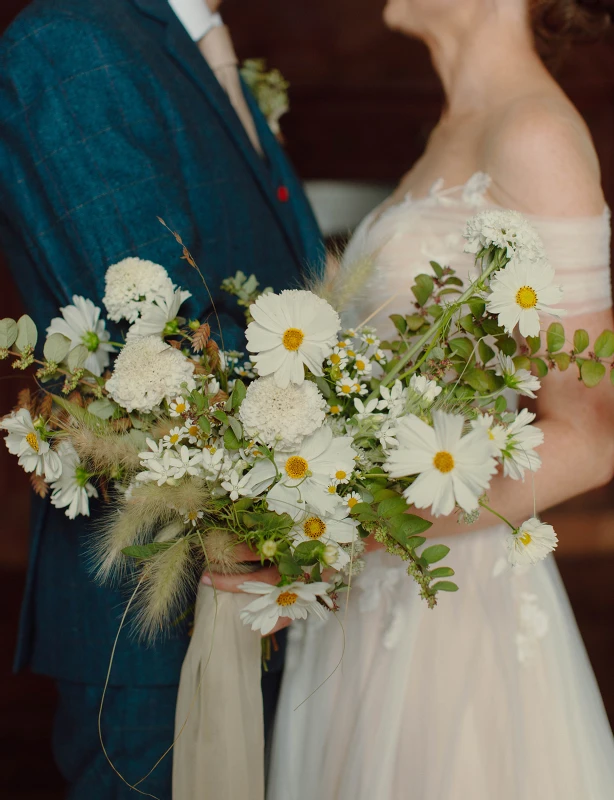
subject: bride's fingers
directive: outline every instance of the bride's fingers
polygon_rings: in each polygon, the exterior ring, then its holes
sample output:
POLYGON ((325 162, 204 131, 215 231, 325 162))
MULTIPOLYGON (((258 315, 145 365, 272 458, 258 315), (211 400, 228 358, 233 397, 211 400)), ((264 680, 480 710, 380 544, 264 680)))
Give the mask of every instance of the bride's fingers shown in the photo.
POLYGON ((260 561, 261 557, 258 553, 251 550, 247 544, 243 543, 239 543, 233 546, 232 553, 233 557, 238 561, 260 561))
POLYGON ((292 621, 289 617, 281 617, 277 623, 270 633, 266 635, 271 635, 276 633, 291 625, 292 621))
POLYGON ((215 590, 239 593, 242 591, 239 587, 246 582, 257 581, 268 583, 275 586, 280 580, 280 575, 276 567, 266 567, 251 573, 226 575, 215 573, 204 572, 201 578, 202 583, 209 586, 214 586, 215 590))

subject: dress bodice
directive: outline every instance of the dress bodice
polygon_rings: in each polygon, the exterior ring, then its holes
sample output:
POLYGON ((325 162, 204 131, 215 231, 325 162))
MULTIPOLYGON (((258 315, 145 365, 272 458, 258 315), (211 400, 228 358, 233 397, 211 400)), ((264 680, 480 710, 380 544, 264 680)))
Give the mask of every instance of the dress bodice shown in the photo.
MULTIPOLYGON (((478 171, 462 186, 445 188, 442 180, 437 181, 425 197, 415 198, 409 193, 400 203, 385 204, 371 212, 358 227, 345 252, 343 262, 346 267, 366 256, 374 256, 375 264, 373 274, 357 295, 346 322, 354 327, 376 311, 370 322, 383 337, 393 335, 389 314, 408 313, 414 301, 411 286, 416 275, 422 272, 430 272, 429 264, 432 260, 454 269, 465 282, 473 268, 474 257, 464 252, 463 232, 467 220, 481 209, 497 207, 486 197, 491 178, 478 171)), ((526 215, 543 239, 547 254, 556 271, 556 279, 564 288, 563 306, 571 315, 607 309, 611 304, 610 257, 610 212, 606 207, 602 215, 582 218, 549 218, 526 215)))

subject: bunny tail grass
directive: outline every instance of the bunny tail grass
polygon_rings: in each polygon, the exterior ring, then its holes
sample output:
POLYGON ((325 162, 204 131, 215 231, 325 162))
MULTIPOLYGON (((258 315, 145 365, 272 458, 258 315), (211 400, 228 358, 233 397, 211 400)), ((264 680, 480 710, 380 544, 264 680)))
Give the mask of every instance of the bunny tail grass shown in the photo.
POLYGON ((164 485, 159 487, 155 482, 134 487, 128 499, 124 498, 119 500, 114 510, 108 515, 95 539, 91 553, 91 561, 95 579, 99 582, 117 581, 123 578, 130 562, 122 552, 124 548, 152 541, 159 529, 178 518, 178 509, 187 509, 206 512, 211 511, 211 496, 203 478, 189 478, 174 486, 164 485))
POLYGON ((230 531, 222 529, 210 529, 207 532, 204 542, 208 565, 213 572, 224 574, 240 574, 250 572, 254 564, 245 563, 238 561, 234 549, 237 540, 230 531))
POLYGON ((367 256, 352 262, 346 265, 341 262, 337 268, 328 270, 324 276, 312 276, 308 281, 307 288, 328 302, 340 313, 347 311, 356 299, 364 290, 374 273, 375 256, 367 256))
POLYGON ((140 464, 139 453, 146 448, 145 436, 139 431, 134 430, 127 433, 117 433, 108 428, 101 427, 95 430, 74 418, 66 429, 66 433, 73 445, 81 460, 89 466, 94 472, 113 473, 121 469, 136 471, 140 464))
POLYGON ((144 579, 135 603, 135 614, 133 622, 134 632, 140 641, 151 643, 168 629, 176 618, 181 615, 192 600, 199 574, 195 561, 191 556, 191 541, 185 537, 180 539, 148 561, 144 567, 144 579))

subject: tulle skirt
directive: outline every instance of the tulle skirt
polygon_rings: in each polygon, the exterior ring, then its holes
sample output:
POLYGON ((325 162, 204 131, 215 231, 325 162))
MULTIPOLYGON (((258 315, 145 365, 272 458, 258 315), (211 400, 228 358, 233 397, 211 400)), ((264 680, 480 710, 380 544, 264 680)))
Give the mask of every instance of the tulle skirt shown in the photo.
POLYGON ((271 800, 609 800, 614 799, 614 742, 599 691, 554 560, 550 558, 535 567, 512 571, 506 564, 500 528, 458 536, 448 542, 452 550, 445 563, 455 568, 459 593, 441 594, 437 608, 429 610, 399 560, 380 552, 367 556, 367 569, 356 578, 346 608, 323 622, 314 619, 293 624, 277 719, 267 798, 271 800))

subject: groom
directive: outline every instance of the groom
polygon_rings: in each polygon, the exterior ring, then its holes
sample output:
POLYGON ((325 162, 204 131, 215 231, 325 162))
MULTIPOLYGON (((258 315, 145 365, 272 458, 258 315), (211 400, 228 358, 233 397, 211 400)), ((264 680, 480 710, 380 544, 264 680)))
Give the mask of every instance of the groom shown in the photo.
MULTIPOLYGON (((242 89, 227 31, 201 0, 33 0, 0 40, 0 246, 7 254, 28 311, 42 331, 76 293, 101 305, 106 267, 131 255, 164 264, 174 281, 193 293, 189 315, 213 323, 212 306, 197 274, 180 258, 181 250, 156 217, 181 234, 205 276, 219 316, 227 349, 242 346, 243 314, 232 298, 219 291, 222 280, 240 269, 277 290, 299 283, 304 267, 321 265, 324 253, 318 229, 300 185, 252 97, 242 89)), ((71 800, 108 800, 133 796, 107 765, 97 736, 97 716, 109 659, 125 596, 119 591, 94 584, 88 571, 86 544, 91 525, 70 520, 46 501, 35 501, 32 518, 31 555, 16 664, 56 678, 60 695, 53 745, 59 766, 70 785, 71 800)), ((141 779, 172 742, 177 683, 188 640, 185 627, 179 625, 171 637, 146 650, 127 635, 120 636, 105 701, 103 735, 110 758, 131 783, 141 779)), ((171 764, 169 756, 138 789, 169 800, 171 764)), ((270 715, 274 698, 264 701, 270 715)))

